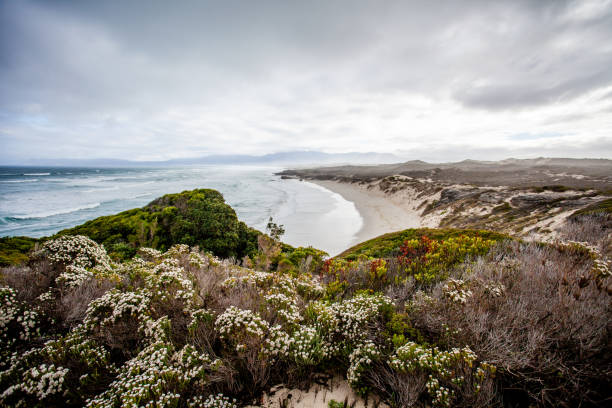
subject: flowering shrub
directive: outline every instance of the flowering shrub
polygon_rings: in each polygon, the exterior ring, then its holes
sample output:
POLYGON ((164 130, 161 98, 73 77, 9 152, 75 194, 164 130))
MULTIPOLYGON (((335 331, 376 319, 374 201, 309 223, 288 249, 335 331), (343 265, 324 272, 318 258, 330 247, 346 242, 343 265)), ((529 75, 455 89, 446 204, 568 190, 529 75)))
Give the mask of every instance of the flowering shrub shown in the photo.
POLYGON ((298 365, 309 366, 313 366, 318 364, 328 358, 329 358, 329 349, 321 335, 315 327, 309 326, 301 326, 286 343, 289 347, 289 355, 298 365))
POLYGON ((442 240, 433 240, 423 236, 420 240, 414 239, 404 241, 400 248, 400 253, 397 258, 399 262, 403 267, 406 275, 411 275, 419 282, 426 284, 433 283, 445 279, 447 275, 447 271, 454 265, 465 260, 466 257, 473 257, 486 254, 491 247, 497 241, 493 240, 484 239, 478 236, 472 236, 462 235, 458 237, 452 237, 442 240))
POLYGON ((286 323, 290 325, 294 325, 299 323, 301 319, 301 316, 296 297, 291 297, 281 292, 274 292, 264 297, 267 303, 276 310, 280 318, 286 323))
POLYGON ((295 342, 294 338, 290 337, 288 333, 284 331, 280 325, 276 325, 271 327, 263 347, 264 354, 268 356, 286 358, 289 356, 289 347, 295 342))
POLYGON ((451 406, 457 391, 461 390, 464 398, 471 392, 478 393, 483 382, 491 379, 496 370, 494 366, 485 363, 476 368, 475 364, 477 356, 469 347, 461 348, 454 348, 449 351, 443 351, 435 347, 427 347, 409 341, 397 349, 389 360, 389 364, 396 372, 414 375, 423 375, 427 376, 426 388, 434 406, 445 407, 451 406))
POLYGON ((250 310, 241 310, 234 306, 231 306, 216 319, 215 325, 222 338, 238 343, 252 336, 262 338, 267 333, 269 326, 267 322, 250 310))
POLYGON ((236 400, 234 398, 232 401, 227 397, 222 394, 208 396, 205 400, 198 396, 197 399, 190 401, 189 406, 194 408, 198 407, 207 408, 239 408, 236 404, 236 400))
POLYGON ((93 278, 94 274, 82 267, 71 265, 67 265, 65 271, 59 275, 56 279, 56 283, 65 285, 66 287, 71 288, 77 287, 87 280, 93 278))
MULTIPOLYGON (((515 246, 500 255, 498 246, 489 253, 490 241, 474 235, 427 239, 404 239, 399 256, 372 253, 352 260, 334 259, 323 262, 319 272, 306 265, 279 268, 274 272, 254 271, 184 245, 175 245, 165 252, 143 247, 132 260, 112 264, 102 247, 83 237, 63 237, 49 242, 40 254, 50 259, 54 275, 28 298, 22 295, 25 285, 0 288, 0 406, 177 407, 234 407, 250 402, 275 383, 298 384, 311 374, 333 368, 345 374, 350 385, 362 394, 373 390, 395 406, 482 407, 497 405, 495 375, 503 379, 498 385, 513 381, 516 372, 533 390, 540 385, 565 387, 574 380, 567 368, 575 366, 582 385, 593 361, 605 361, 605 330, 609 313, 609 262, 594 249, 575 242, 558 246, 515 246), (587 357, 562 357, 557 344, 571 345, 587 357), (52 310, 77 304, 79 312, 64 320, 52 310), (541 373, 560 372, 562 376, 530 378, 524 367, 536 367, 541 373), (466 259, 487 252, 486 258, 466 259), (553 256, 566 256, 559 262, 553 256), (535 257, 541 250, 545 257, 535 257)), ((597 377, 588 377, 588 384, 599 384, 597 377)), ((297 251, 306 256, 313 251, 297 251)))
POLYGON ((51 395, 58 394, 64 391, 64 379, 69 370, 66 368, 43 364, 42 365, 34 367, 26 371, 22 382, 18 386, 24 393, 35 395, 40 401, 51 395))
POLYGON ((465 304, 468 298, 472 297, 472 291, 469 289, 464 281, 459 279, 451 279, 453 278, 447 280, 443 287, 443 291, 446 297, 448 297, 452 302, 461 304, 465 304))
POLYGON ((161 257, 162 256, 162 252, 156 249, 152 248, 145 247, 141 247, 136 254, 146 260, 151 261, 155 260, 161 257))
POLYGON ((54 264, 70 265, 82 268, 95 268, 99 270, 107 270, 111 268, 111 261, 103 247, 87 237, 79 235, 73 236, 62 236, 56 239, 45 242, 42 248, 44 255, 54 264))
POLYGON ((186 396, 193 392, 194 388, 202 390, 206 384, 208 374, 215 371, 221 363, 219 360, 212 360, 208 355, 197 352, 193 346, 187 345, 177 352, 171 344, 161 342, 156 342, 148 346, 135 357, 125 363, 115 381, 109 385, 109 389, 100 395, 88 401, 87 407, 92 408, 113 407, 117 406, 128 407, 173 407, 178 405, 181 400, 187 400, 186 396))
POLYGON ((254 287, 260 294, 267 294, 271 288, 276 292, 283 293, 288 296, 294 296, 298 295, 309 298, 318 298, 325 290, 318 281, 309 275, 301 275, 296 277, 274 273, 248 270, 244 270, 238 275, 231 276, 224 281, 222 285, 227 288, 254 287))
POLYGON ((103 296, 91 302, 87 310, 84 325, 87 329, 102 328, 111 324, 115 323, 119 320, 128 316, 133 316, 137 319, 142 321, 148 313, 148 309, 150 301, 150 296, 147 292, 143 290, 132 292, 121 292, 115 289, 108 292, 103 296))
POLYGON ((115 270, 116 265, 112 264, 110 259, 103 246, 84 236, 64 236, 45 242, 42 248, 35 255, 38 257, 46 257, 55 268, 59 274, 54 277, 56 285, 62 289, 72 290, 77 288, 90 279, 96 278, 109 281, 118 282, 120 277, 115 270))
POLYGON ((392 303, 391 299, 382 295, 375 295, 359 294, 353 298, 329 305, 323 303, 313 304, 318 316, 317 323, 328 337, 330 344, 337 343, 338 339, 343 339, 340 341, 348 344, 362 340, 367 333, 366 327, 385 310, 390 310, 392 303))
POLYGON ((488 284, 485 284, 484 287, 485 293, 489 293, 491 297, 496 298, 502 297, 505 293, 506 289, 504 285, 501 283, 492 283, 488 284))
POLYGON ((351 385, 356 386, 360 383, 361 375, 364 371, 370 367, 374 359, 378 358, 381 354, 374 343, 368 340, 356 347, 349 356, 350 366, 347 373, 347 379, 351 385))
POLYGON ((164 303, 170 300, 178 300, 183 302, 186 307, 191 307, 194 300, 195 294, 193 282, 185 276, 185 271, 179 265, 177 260, 171 258, 163 260, 160 264, 153 267, 152 273, 145 277, 145 286, 150 292, 152 297, 158 302, 164 303))
POLYGON ((38 326, 40 317, 38 312, 28 308, 23 304, 17 300, 17 295, 14 289, 6 287, 0 287, 0 340, 0 356, 4 357, 6 353, 13 348, 18 341, 22 342, 30 340, 34 334, 40 334, 40 329, 38 326))

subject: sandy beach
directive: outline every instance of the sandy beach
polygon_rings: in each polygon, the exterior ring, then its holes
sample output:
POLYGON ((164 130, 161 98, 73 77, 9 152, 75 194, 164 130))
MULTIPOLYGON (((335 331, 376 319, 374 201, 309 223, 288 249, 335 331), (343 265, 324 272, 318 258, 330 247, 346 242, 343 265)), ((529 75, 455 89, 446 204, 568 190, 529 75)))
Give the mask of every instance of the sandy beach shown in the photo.
POLYGON ((420 217, 417 212, 393 202, 382 192, 378 190, 369 190, 358 186, 358 185, 325 180, 308 180, 308 182, 319 185, 341 195, 345 199, 354 203, 356 208, 363 220, 363 224, 361 228, 357 233, 352 244, 356 244, 389 232, 397 231, 409 228, 418 228, 421 223, 420 217))

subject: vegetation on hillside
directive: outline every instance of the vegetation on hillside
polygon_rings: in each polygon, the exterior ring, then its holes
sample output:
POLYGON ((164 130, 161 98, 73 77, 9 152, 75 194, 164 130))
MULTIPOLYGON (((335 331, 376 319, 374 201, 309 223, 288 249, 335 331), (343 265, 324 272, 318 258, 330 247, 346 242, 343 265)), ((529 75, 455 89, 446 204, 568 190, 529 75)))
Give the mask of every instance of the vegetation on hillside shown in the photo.
POLYGON ((257 236, 257 251, 237 264, 184 244, 171 245, 166 251, 141 247, 132 259, 114 261, 101 245, 83 236, 62 236, 43 243, 26 265, 1 269, 0 336, 0 404, 9 406, 166 407, 235 407, 251 403, 274 384, 307 385, 316 373, 341 373, 360 394, 375 393, 392 406, 479 407, 502 406, 605 406, 612 379, 610 262, 603 251, 611 237, 597 223, 569 225, 565 236, 589 236, 592 243, 560 242, 546 245, 509 240, 501 234, 452 230, 411 230, 387 235, 355 247, 341 257, 324 261, 322 252, 311 248, 288 248, 279 241, 283 227, 270 222, 268 233, 257 236))
POLYGON ((35 246, 37 240, 29 237, 0 237, 0 266, 17 265, 26 262, 28 259, 28 255, 35 246))
POLYGON ((601 213, 608 214, 612 214, 612 199, 608 199, 593 204, 575 212, 573 215, 574 218, 581 215, 590 215, 603 214, 601 213))
POLYGON ((113 258, 128 259, 134 255, 139 247, 148 247, 165 250, 176 244, 195 246, 224 258, 233 257, 240 258, 246 255, 253 255, 257 250, 257 238, 260 233, 239 221, 233 209, 226 204, 221 193, 210 189, 198 189, 175 194, 169 194, 155 200, 144 207, 125 211, 115 215, 99 217, 76 227, 61 231, 58 235, 84 235, 105 246, 113 258))
POLYGON ((385 234, 356 245, 346 250, 337 257, 348 260, 356 260, 359 256, 374 257, 385 257, 399 253, 401 246, 407 241, 420 240, 424 237, 430 240, 439 242, 451 238, 479 238, 485 241, 497 241, 511 238, 507 235, 491 231, 481 230, 451 229, 442 229, 420 228, 418 229, 411 229, 385 234))
POLYGON ((254 267, 267 269, 273 266, 285 271, 311 270, 321 265, 323 257, 328 256, 325 252, 310 248, 295 248, 279 241, 285 230, 270 218, 267 228, 267 235, 249 227, 238 219, 233 209, 225 203, 222 195, 218 191, 207 189, 198 189, 175 194, 169 194, 155 200, 142 208, 133 209, 109 216, 102 216, 78 226, 62 231, 50 238, 8 237, 0 238, 0 266, 18 265, 27 261, 36 244, 41 245, 49 239, 63 236, 80 235, 87 236, 103 246, 111 258, 118 261, 131 259, 140 247, 147 247, 164 251, 176 244, 185 244, 222 258, 234 258, 254 267))

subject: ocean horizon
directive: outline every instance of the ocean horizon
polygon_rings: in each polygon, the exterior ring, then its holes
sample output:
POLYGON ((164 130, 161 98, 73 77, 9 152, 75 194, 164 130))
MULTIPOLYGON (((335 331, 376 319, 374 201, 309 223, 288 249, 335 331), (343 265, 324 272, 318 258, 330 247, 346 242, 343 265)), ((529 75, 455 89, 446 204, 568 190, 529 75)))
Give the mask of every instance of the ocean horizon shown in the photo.
POLYGON ((222 193, 226 201, 236 212, 239 219, 251 227, 264 231, 269 217, 285 227, 284 242, 294 246, 312 246, 334 255, 351 246, 363 222, 354 204, 329 190, 311 183, 294 180, 284 180, 274 174, 285 168, 276 166, 226 165, 199 165, 193 166, 155 168, 47 167, 29 167, 7 166, 0 167, 0 236, 26 236, 38 238, 52 235, 63 229, 72 227, 101 216, 108 215, 143 206, 162 195, 200 188, 212 188, 222 193))

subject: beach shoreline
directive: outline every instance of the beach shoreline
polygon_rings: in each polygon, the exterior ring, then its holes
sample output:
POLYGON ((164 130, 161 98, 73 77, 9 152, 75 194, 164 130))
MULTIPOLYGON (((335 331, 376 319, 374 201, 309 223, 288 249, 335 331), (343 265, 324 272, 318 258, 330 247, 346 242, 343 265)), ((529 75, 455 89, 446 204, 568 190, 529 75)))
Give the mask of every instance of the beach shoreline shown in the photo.
POLYGON ((355 184, 338 182, 329 180, 314 180, 308 179, 307 182, 318 185, 338 194, 348 201, 353 202, 362 219, 362 225, 359 231, 355 235, 350 245, 354 245, 379 236, 386 233, 399 231, 410 228, 417 228, 421 226, 421 218, 418 212, 411 209, 404 205, 397 204, 392 201, 382 192, 378 190, 363 188, 355 184))
POLYGON ((274 217, 275 221, 284 226, 283 242, 296 247, 304 247, 311 246, 325 251, 331 256, 337 255, 352 245, 355 234, 359 229, 362 223, 362 218, 353 202, 345 199, 338 193, 314 183, 291 180, 284 180, 281 187, 287 196, 286 202, 278 208, 274 217))

